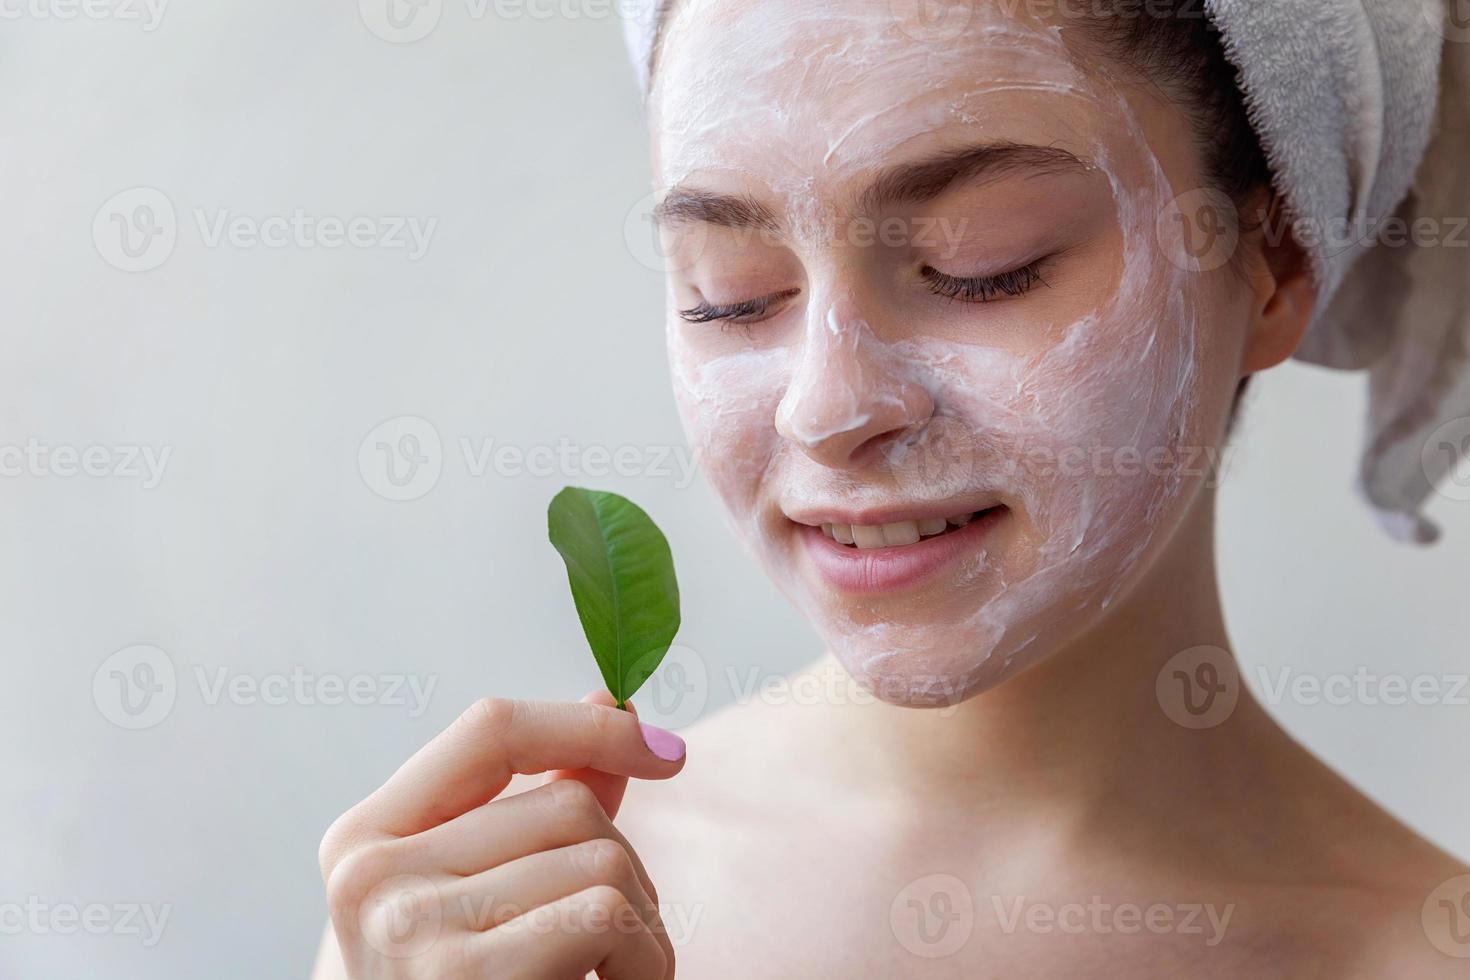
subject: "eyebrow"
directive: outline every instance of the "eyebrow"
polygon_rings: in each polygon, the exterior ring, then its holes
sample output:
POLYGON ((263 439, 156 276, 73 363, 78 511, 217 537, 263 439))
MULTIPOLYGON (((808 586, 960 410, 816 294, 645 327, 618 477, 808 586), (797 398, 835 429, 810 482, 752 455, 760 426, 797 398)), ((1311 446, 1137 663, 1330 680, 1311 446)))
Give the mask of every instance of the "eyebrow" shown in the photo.
POLYGON ((913 163, 900 165, 881 174, 862 194, 859 202, 864 212, 871 213, 897 203, 921 203, 937 197, 952 184, 961 180, 989 180, 1018 173, 1029 176, 1048 176, 1071 172, 1085 172, 1090 169, 1078 156, 1060 147, 1000 142, 963 148, 913 163))
POLYGON ((676 185, 653 210, 653 218, 659 223, 701 222, 728 228, 756 228, 774 231, 779 230, 779 222, 770 209, 748 194, 738 195, 721 194, 694 187, 676 185))
MULTIPOLYGON (((931 200, 960 180, 989 180, 1018 173, 1030 176, 1046 176, 1089 171, 1090 166, 1074 154, 1060 147, 999 142, 958 149, 886 170, 862 192, 858 202, 863 213, 873 213, 898 203, 920 203, 931 200)), ((660 223, 699 222, 730 228, 758 228, 776 231, 780 224, 771 210, 748 194, 734 195, 716 193, 693 186, 675 185, 654 209, 654 219, 660 223)))

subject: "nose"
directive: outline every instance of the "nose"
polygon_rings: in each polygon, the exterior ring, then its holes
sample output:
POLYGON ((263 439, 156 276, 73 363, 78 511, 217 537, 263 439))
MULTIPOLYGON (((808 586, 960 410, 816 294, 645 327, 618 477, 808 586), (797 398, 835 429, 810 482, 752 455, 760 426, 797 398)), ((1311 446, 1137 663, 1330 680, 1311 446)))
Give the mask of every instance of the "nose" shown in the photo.
POLYGON ((932 417, 935 407, 929 391, 906 376, 899 356, 877 337, 854 303, 812 304, 804 329, 802 348, 787 389, 777 409, 776 430, 816 462, 831 468, 852 468, 871 462, 893 438, 932 417))

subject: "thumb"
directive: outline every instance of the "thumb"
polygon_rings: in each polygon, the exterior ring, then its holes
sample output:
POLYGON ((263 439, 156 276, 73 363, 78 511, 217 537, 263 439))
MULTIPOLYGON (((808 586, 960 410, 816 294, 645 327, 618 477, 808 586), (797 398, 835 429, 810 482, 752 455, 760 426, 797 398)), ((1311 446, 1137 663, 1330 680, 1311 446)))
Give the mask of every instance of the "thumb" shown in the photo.
MULTIPOLYGON (((610 819, 616 817, 626 790, 628 778, 589 768, 552 770, 544 776, 543 785, 564 779, 574 779, 584 783, 591 789, 610 819)), ((616 701, 608 691, 599 689, 581 698, 582 702, 615 707, 616 701)), ((636 716, 636 710, 630 700, 626 708, 636 716)))

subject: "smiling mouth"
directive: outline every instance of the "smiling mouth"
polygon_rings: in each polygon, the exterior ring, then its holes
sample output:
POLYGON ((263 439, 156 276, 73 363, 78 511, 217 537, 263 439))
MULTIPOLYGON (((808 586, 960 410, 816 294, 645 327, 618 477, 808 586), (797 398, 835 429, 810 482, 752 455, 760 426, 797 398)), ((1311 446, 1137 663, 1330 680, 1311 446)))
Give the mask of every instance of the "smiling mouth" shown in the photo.
MULTIPOLYGON (((985 552, 1008 512, 1007 505, 997 504, 947 518, 927 517, 868 524, 796 522, 803 552, 813 572, 835 590, 857 596, 907 592, 931 581, 945 570, 985 552)), ((813 518, 845 516, 830 512, 813 518)), ((873 513, 874 518, 900 515, 873 513)), ((966 506, 957 502, 951 506, 966 506)))
POLYGON ((856 525, 836 523, 823 523, 819 529, 827 538, 856 550, 876 550, 909 546, 922 540, 939 537, 954 532, 999 508, 993 507, 984 510, 965 513, 947 518, 930 518, 900 521, 878 525, 856 525))

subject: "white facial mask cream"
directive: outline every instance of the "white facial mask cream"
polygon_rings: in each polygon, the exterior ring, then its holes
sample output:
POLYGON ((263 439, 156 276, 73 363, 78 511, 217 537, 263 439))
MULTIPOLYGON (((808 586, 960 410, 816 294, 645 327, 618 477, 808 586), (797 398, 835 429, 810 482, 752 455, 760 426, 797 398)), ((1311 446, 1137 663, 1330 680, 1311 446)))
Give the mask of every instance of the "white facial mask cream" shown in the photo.
MULTIPOLYGON (((1017 18, 990 4, 976 4, 965 30, 934 40, 917 15, 905 21, 887 0, 683 0, 666 28, 651 105, 658 189, 717 186, 764 202, 782 229, 764 264, 793 279, 801 293, 773 320, 735 327, 685 322, 671 281, 667 335, 673 380, 688 436, 739 533, 849 671, 887 701, 915 705, 951 703, 989 687, 1058 647, 1094 621, 1130 582, 1159 532, 1182 512, 1195 478, 1180 470, 1186 447, 1207 444, 1200 363, 1209 348, 1203 275, 1167 259, 1171 227, 1158 221, 1176 195, 1115 75, 1104 66, 1079 63, 1057 26, 1017 18), (870 264, 873 248, 850 240, 861 192, 886 168, 939 151, 980 144, 1063 148, 1084 163, 1072 186, 1085 186, 1104 226, 1086 235, 1093 256, 1086 282, 1055 285, 1080 300, 1064 319, 1034 313, 1030 294, 993 304, 954 302, 920 316, 870 264), (829 508, 930 510, 960 500, 1004 507, 1005 524, 920 588, 849 595, 822 582, 802 555, 801 530, 787 515, 829 508)), ((719 283, 724 273, 719 256, 699 255, 688 264, 691 281, 719 283)), ((972 219, 962 238, 983 246, 991 229, 972 219)), ((989 193, 1029 186, 1015 175, 989 193)))

